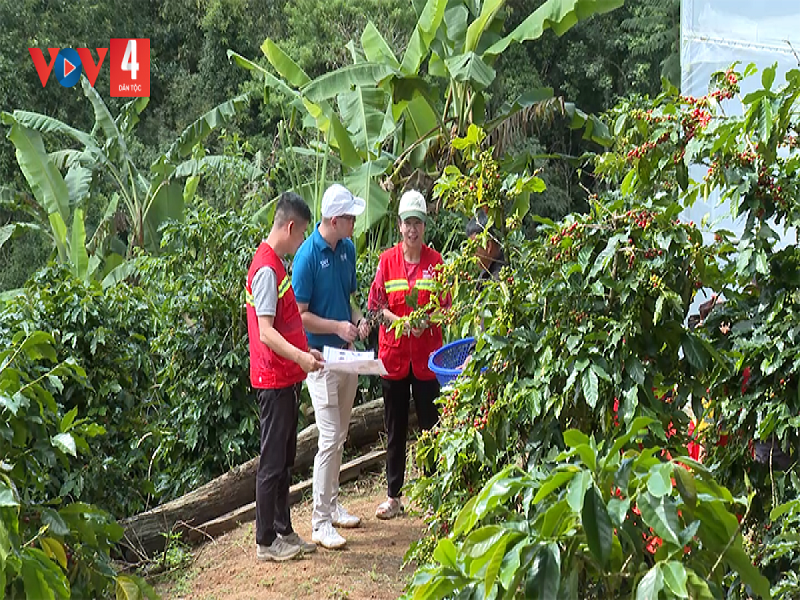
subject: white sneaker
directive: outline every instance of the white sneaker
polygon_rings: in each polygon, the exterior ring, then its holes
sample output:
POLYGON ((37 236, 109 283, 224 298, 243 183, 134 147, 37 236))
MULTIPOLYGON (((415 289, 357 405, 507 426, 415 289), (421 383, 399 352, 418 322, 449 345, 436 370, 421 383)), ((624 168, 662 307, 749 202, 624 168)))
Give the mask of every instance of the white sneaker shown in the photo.
POLYGON ((346 541, 336 530, 330 522, 325 522, 320 525, 320 527, 312 532, 312 541, 317 544, 329 549, 338 549, 344 547, 346 543, 346 541))
POLYGON ((343 528, 355 528, 359 526, 361 522, 360 517, 351 514, 338 503, 332 512, 332 521, 333 525, 343 528))

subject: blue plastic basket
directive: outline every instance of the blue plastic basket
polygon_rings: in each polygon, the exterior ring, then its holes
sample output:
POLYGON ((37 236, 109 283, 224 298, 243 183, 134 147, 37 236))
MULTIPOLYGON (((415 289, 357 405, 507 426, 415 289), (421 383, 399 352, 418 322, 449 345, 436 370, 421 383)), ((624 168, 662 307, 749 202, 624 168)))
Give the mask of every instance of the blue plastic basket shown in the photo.
POLYGON ((462 371, 461 366, 474 349, 475 341, 474 337, 469 337, 448 344, 439 349, 432 354, 429 359, 428 364, 429 369, 434 373, 440 385, 444 386, 457 377, 462 371))

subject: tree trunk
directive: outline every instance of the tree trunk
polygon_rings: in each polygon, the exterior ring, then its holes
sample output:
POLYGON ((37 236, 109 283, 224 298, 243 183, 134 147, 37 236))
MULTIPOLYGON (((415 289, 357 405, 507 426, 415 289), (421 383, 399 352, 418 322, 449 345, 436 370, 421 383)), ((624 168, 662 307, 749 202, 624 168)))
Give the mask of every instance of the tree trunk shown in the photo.
MULTIPOLYGON (((191 492, 183 496, 121 522, 125 532, 121 544, 129 558, 134 556, 142 558, 163 550, 166 538, 161 534, 179 529, 187 530, 231 512, 254 501, 258 456, 191 492)), ((377 441, 384 428, 382 398, 354 408, 350 422, 347 442, 349 446, 359 448, 377 441)), ((316 455, 318 434, 316 425, 311 425, 298 434, 297 450, 294 471, 301 471, 311 466, 316 455)))

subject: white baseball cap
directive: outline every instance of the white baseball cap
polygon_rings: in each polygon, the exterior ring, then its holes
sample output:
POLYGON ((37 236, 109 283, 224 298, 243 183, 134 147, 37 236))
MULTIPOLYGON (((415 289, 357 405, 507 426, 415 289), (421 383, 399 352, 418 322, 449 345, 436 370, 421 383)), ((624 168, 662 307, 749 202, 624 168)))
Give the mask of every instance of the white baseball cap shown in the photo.
POLYGON ((401 198, 399 203, 398 214, 401 220, 405 220, 412 217, 418 218, 424 222, 427 216, 427 204, 422 194, 415 190, 409 190, 404 193, 401 198))
POLYGON ((333 184, 323 194, 321 206, 321 213, 323 218, 331 218, 346 215, 358 216, 365 210, 366 204, 363 199, 355 196, 346 188, 342 185, 338 184, 333 184))

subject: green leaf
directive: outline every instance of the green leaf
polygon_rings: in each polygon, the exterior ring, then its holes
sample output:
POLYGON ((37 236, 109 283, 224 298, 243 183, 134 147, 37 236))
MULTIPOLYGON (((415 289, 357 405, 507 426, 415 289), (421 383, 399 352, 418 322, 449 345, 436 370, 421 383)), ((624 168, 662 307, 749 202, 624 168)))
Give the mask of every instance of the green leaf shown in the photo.
POLYGON ((0 507, 15 507, 19 506, 19 502, 17 499, 13 489, 4 481, 0 480, 0 507))
POLYGON ((44 537, 39 539, 42 548, 49 558, 56 560, 63 569, 67 569, 67 559, 65 550, 61 542, 53 538, 48 537, 44 537))
POLYGON ((585 399, 590 408, 594 409, 596 406, 599 398, 598 385, 598 378, 594 371, 590 369, 588 369, 583 372, 581 379, 582 388, 585 399))
POLYGON ((569 470, 567 471, 558 471, 550 475, 546 481, 541 485, 532 502, 537 505, 540 502, 554 491, 558 489, 573 478, 577 471, 569 470))
POLYGON ((299 93, 290 87, 283 81, 268 71, 263 67, 231 50, 227 50, 228 59, 232 61, 239 66, 248 70, 257 72, 263 76, 267 86, 277 90, 288 97, 294 99, 299 98, 299 93))
POLYGON ((625 519, 630 506, 630 499, 621 500, 617 498, 610 498, 608 505, 608 511, 613 524, 618 527, 621 527, 625 519))
POLYGON ((394 69, 388 65, 365 63, 349 65, 323 75, 317 78, 301 88, 301 93, 312 102, 317 103, 333 98, 339 94, 350 91, 353 86, 360 86, 375 87, 390 75, 394 74, 394 69))
POLYGON ((687 588, 690 593, 693 600, 716 600, 715 597, 710 590, 706 581, 700 577, 692 570, 687 570, 687 588))
POLYGON ((494 44, 486 51, 484 55, 493 56, 500 54, 514 42, 521 43, 539 38, 548 29, 552 29, 559 37, 580 21, 584 20, 595 14, 601 14, 622 6, 625 0, 547 0, 507 36, 494 44))
POLYGON ((478 91, 485 89, 493 82, 496 76, 496 71, 482 60, 478 55, 473 52, 466 53, 445 59, 445 64, 453 80, 462 83, 467 82, 471 83, 473 88, 478 91))
POLYGON ((699 371, 703 372, 707 370, 709 365, 710 356, 704 345, 702 340, 697 336, 691 333, 685 332, 682 337, 682 347, 685 355, 690 365, 699 371))
POLYGON ((301 68, 296 62, 295 62, 274 43, 271 39, 267 38, 261 45, 261 50, 278 73, 294 87, 299 88, 309 83, 311 79, 301 68))
POLYGON ((588 277, 590 279, 594 279, 598 273, 608 267, 621 241, 627 239, 627 235, 617 234, 609 239, 606 246, 603 251, 600 252, 592 268, 588 277))
POLYGON ((361 42, 366 57, 369 62, 378 63, 388 63, 394 70, 400 70, 400 64, 389 45, 372 22, 370 20, 362 33, 361 42))
POLYGON ((124 575, 116 576, 115 596, 116 600, 141 600, 142 596, 140 589, 134 580, 129 577, 124 575))
POLYGON ((48 508, 42 508, 42 521, 43 525, 47 525, 49 530, 53 535, 61 537, 69 535, 70 529, 59 513, 52 509, 48 508))
POLYGON ((486 572, 484 580, 484 589, 490 592, 493 588, 501 567, 503 559, 506 553, 506 549, 509 539, 508 535, 499 541, 491 552, 491 556, 486 566, 486 572))
POLYGON ((494 546, 505 536, 509 533, 506 529, 496 525, 492 525, 479 528, 469 534, 464 541, 462 550, 464 554, 474 559, 484 557, 487 553, 491 552, 494 546))
POLYGON ((658 596, 663 587, 663 576, 659 567, 661 564, 656 564, 640 580, 636 590, 636 600, 658 600, 658 596))
POLYGON ((88 271, 89 259, 86 247, 86 234, 84 224, 84 218, 82 209, 76 208, 74 212, 70 244, 70 257, 73 274, 80 279, 85 279, 88 271))
POLYGON ((401 65, 401 71, 407 75, 417 75, 423 60, 427 55, 431 44, 442 22, 447 4, 447 0, 427 0, 409 41, 401 65))
POLYGON ((637 417, 630 425, 625 433, 616 439, 608 454, 608 458, 615 456, 643 429, 647 427, 656 420, 649 417, 637 417))
POLYGON ((69 214, 69 192, 61 174, 50 159, 45 150, 41 135, 37 131, 25 127, 7 113, 3 113, 3 122, 12 127, 7 137, 15 145, 17 162, 37 201, 48 214, 58 214, 65 223, 68 218, 69 214))
POLYGON ((443 538, 438 542, 432 557, 445 567, 449 567, 455 569, 457 568, 457 550, 452 541, 448 538, 443 538))
POLYGON ((170 147, 165 156, 167 161, 174 164, 191 153, 193 147, 204 140, 213 130, 229 123, 238 113, 243 112, 250 104, 250 93, 245 93, 220 104, 205 113, 185 129, 170 147))
POLYGON ((564 432, 563 437, 565 445, 570 448, 576 448, 581 445, 588 444, 589 442, 589 437, 578 429, 571 429, 564 432))
POLYGON ((561 580, 561 574, 560 551, 558 545, 554 542, 541 545, 534 561, 532 571, 532 588, 534 592, 534 597, 543 600, 551 600, 557 598, 559 592, 561 580))
POLYGON ((70 591, 68 582, 60 567, 47 556, 41 549, 28 547, 21 551, 23 579, 26 597, 31 600, 40 600, 57 597, 66 600, 70 599, 70 591), (36 575, 35 580, 32 573, 36 575))
POLYGON ((487 0, 482 3, 480 15, 469 25, 464 44, 465 51, 476 51, 479 41, 482 35, 491 24, 498 12, 505 4, 505 0, 487 0))
POLYGON ((567 492, 567 501, 573 512, 578 513, 582 512, 584 499, 589 486, 592 482, 591 474, 586 471, 580 471, 570 482, 567 492))
POLYGON ((610 555, 612 543, 612 525, 606 507, 599 490, 594 485, 588 489, 584 498, 583 509, 581 515, 581 522, 587 538, 587 543, 591 552, 603 567, 607 566, 610 555))
POLYGON ((390 163, 385 157, 377 160, 364 162, 361 166, 344 177, 344 182, 347 188, 355 195, 365 200, 366 208, 357 221, 353 237, 357 239, 385 216, 388 211, 390 199, 389 193, 382 189, 377 179, 385 173, 390 163))
POLYGON ((770 513, 770 521, 775 522, 786 513, 794 514, 798 510, 800 510, 800 500, 794 500, 787 502, 773 508, 770 513))
POLYGON ((657 498, 648 493, 640 493, 637 500, 637 504, 644 522, 653 529, 654 533, 665 541, 677 546, 680 545, 678 534, 680 527, 675 504, 668 496, 662 496, 657 498))
POLYGON ((76 443, 71 433, 59 433, 51 438, 52 444, 63 452, 77 457, 76 450, 76 443))
POLYGON ((689 506, 693 508, 696 506, 697 500, 697 491, 695 481, 693 475, 688 471, 682 467, 674 468, 674 473, 676 482, 676 486, 684 502, 689 506))
POLYGON ((34 561, 28 560, 23 560, 22 565, 22 575, 25 593, 27 600, 55 600, 55 596, 54 592, 45 582, 43 574, 38 571, 38 566, 34 561))
POLYGON ((725 559, 738 573, 743 583, 747 584, 759 597, 768 599, 771 598, 769 580, 760 573, 758 569, 754 566, 750 558, 742 548, 741 534, 737 534, 737 540, 724 554, 725 559))
POLYGON ((687 587, 687 574, 685 568, 680 562, 674 561, 669 561, 660 565, 660 567, 664 582, 671 592, 676 596, 680 598, 688 598, 687 587))
POLYGON ((766 90, 770 90, 774 82, 776 74, 777 63, 774 63, 772 66, 764 68, 762 72, 762 87, 766 90))
POLYGON ((457 516, 453 528, 453 534, 457 536, 469 531, 470 531, 477 521, 478 518, 474 510, 475 505, 478 499, 477 495, 469 499, 457 516))
POLYGON ((672 463, 662 463, 651 467, 647 481, 647 488, 650 494, 657 498, 671 494, 673 487, 671 482, 673 467, 672 463))
POLYGON ((363 154, 365 158, 377 157, 380 153, 386 106, 388 102, 388 96, 382 88, 360 86, 352 91, 343 93, 338 96, 338 101, 342 122, 351 134, 354 140, 354 144, 363 154))
POLYGON ((69 200, 72 206, 80 205, 89 195, 92 178, 92 171, 75 162, 69 169, 64 179, 65 184, 67 187, 69 200))

